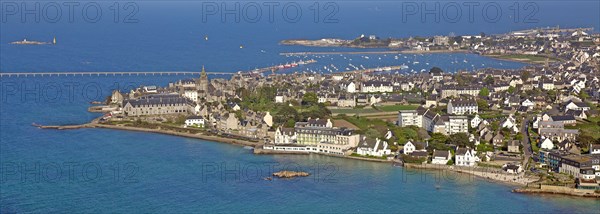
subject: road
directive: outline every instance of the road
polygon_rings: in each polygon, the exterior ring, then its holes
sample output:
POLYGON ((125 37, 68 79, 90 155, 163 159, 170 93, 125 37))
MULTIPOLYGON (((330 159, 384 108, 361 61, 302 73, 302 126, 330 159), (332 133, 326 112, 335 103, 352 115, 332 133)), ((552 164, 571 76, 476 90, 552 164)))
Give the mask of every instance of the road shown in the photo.
POLYGON ((531 143, 529 139, 529 135, 528 128, 530 119, 525 117, 522 122, 521 125, 521 133, 523 137, 523 139, 521 142, 524 152, 524 163, 523 167, 526 167, 529 161, 533 154, 532 147, 531 143))

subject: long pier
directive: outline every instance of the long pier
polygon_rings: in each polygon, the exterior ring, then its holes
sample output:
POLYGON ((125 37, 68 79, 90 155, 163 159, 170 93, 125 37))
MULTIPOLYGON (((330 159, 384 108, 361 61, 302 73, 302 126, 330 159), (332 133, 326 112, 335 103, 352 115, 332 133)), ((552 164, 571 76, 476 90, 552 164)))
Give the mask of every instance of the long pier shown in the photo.
POLYGON ((356 55, 360 54, 361 55, 372 55, 395 54, 422 54, 445 53, 470 53, 466 50, 457 49, 459 50, 428 50, 430 51, 413 50, 383 51, 345 51, 323 52, 287 52, 281 53, 278 55, 287 56, 292 56, 313 55, 356 55))
POLYGON ((398 65, 394 66, 386 66, 374 68, 369 68, 358 70, 352 70, 340 72, 338 73, 364 73, 379 72, 396 71, 401 70, 403 69, 403 65, 398 65))
MULTIPOLYGON (((102 72, 0 72, 0 78, 7 77, 42 77, 49 76, 47 77, 56 76, 150 76, 150 75, 154 76, 161 75, 159 76, 180 75, 200 75, 201 71, 106 71, 102 72)), ((258 68, 251 70, 247 71, 227 72, 206 72, 207 74, 212 75, 231 75, 239 73, 260 73, 279 70, 282 69, 278 66, 269 66, 271 67, 258 68)), ((309 60, 300 62, 302 65, 307 64, 315 63, 317 60, 309 60)))
MULTIPOLYGON (((126 72, 121 71, 117 72, 0 72, 0 77, 41 77, 64 76, 151 76, 149 75, 156 76, 184 75, 199 75, 201 71, 150 71, 146 72, 142 71, 137 71, 126 72)), ((207 74, 218 75, 230 75, 238 73, 236 72, 206 72, 207 74)))

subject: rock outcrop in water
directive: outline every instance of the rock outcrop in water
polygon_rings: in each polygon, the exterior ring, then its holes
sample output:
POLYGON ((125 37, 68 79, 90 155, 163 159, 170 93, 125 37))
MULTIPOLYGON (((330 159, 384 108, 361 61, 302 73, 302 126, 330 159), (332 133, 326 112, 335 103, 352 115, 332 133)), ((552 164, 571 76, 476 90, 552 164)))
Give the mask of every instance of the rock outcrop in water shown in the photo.
POLYGON ((274 176, 280 178, 286 178, 301 177, 305 177, 310 175, 309 173, 305 172, 286 171, 285 171, 281 171, 271 174, 274 176))

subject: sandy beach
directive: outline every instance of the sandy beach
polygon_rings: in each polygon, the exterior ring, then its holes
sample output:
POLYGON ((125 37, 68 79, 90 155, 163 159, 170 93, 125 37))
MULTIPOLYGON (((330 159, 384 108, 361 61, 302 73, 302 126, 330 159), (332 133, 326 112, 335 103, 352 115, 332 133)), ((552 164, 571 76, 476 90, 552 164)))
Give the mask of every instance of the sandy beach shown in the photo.
POLYGON ((407 164, 403 165, 408 168, 449 171, 459 173, 463 173, 471 175, 491 181, 504 183, 512 185, 525 186, 530 183, 538 180, 537 178, 529 177, 525 177, 524 173, 516 174, 510 174, 505 172, 500 169, 474 166, 476 167, 463 167, 451 165, 422 164, 407 164))

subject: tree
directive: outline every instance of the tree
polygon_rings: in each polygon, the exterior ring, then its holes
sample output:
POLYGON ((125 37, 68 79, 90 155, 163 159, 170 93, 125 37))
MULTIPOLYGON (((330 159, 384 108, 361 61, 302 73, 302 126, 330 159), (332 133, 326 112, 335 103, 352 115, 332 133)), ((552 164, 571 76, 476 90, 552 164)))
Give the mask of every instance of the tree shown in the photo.
POLYGON ((309 93, 305 93, 302 99, 302 104, 305 105, 313 105, 317 103, 318 103, 318 98, 316 94, 317 93, 311 92, 307 92, 309 93))
POLYGON ((519 141, 523 140, 523 136, 522 133, 518 133, 517 135, 516 133, 515 140, 519 140, 519 141))
POLYGON ((580 98, 584 101, 588 99, 589 97, 589 96, 586 91, 581 90, 579 94, 579 98, 580 98))
POLYGON ((555 90, 550 90, 546 92, 548 93, 547 94, 549 98, 550 98, 553 103, 556 99, 557 94, 555 90))
POLYGON ((365 136, 366 136, 370 138, 379 138, 381 137, 381 133, 375 129, 371 128, 370 128, 365 132, 365 136))
POLYGON ((583 145, 588 145, 595 142, 595 139, 591 136, 585 133, 581 133, 577 138, 577 142, 578 142, 583 145))
POLYGON ((498 131, 498 130, 500 126, 498 121, 492 121, 494 122, 490 123, 490 126, 494 132, 498 131))
POLYGON ((508 91, 507 89, 508 93, 510 93, 511 94, 515 92, 515 87, 511 86, 509 86, 508 91))
POLYGON ((279 109, 275 115, 276 122, 281 123, 288 121, 288 119, 295 119, 298 117, 298 113, 295 108, 285 105, 279 109))
POLYGON ((531 76, 530 71, 526 70, 521 74, 521 80, 524 82, 526 82, 530 77, 531 76))
POLYGON ((461 36, 456 36, 455 38, 454 36, 454 41, 455 41, 459 44, 461 44, 463 40, 463 37, 461 36))
POLYGON ((448 137, 447 142, 449 144, 453 144, 459 146, 468 146, 472 147, 473 145, 470 141, 469 143, 469 138, 466 133, 455 133, 457 134, 453 134, 448 137))
POLYGON ((287 120, 285 124, 285 127, 289 128, 293 128, 295 125, 296 121, 293 119, 291 118, 287 120))
POLYGON ((394 135, 398 137, 402 137, 406 139, 410 139, 417 140, 419 139, 419 136, 417 131, 411 128, 407 127, 398 127, 393 130, 394 135))
POLYGON ((447 141, 448 137, 440 133, 434 133, 431 135, 430 142, 435 143, 445 143, 447 141))
POLYGON ((489 106, 488 102, 484 99, 478 99, 477 101, 478 109, 482 111, 484 110, 488 110, 489 106))
POLYGON ((482 96, 489 96, 489 92, 490 93, 488 88, 486 87, 484 87, 480 90, 479 95, 482 96))
POLYGON ((488 85, 493 85, 495 81, 493 77, 494 76, 489 75, 484 79, 484 83, 486 83, 488 85))
POLYGON ((478 145, 477 144, 476 150, 479 152, 483 152, 494 151, 494 149, 492 145, 486 143, 482 143, 478 145))
POLYGON ((430 69, 430 73, 443 73, 443 70, 441 68, 437 67, 433 67, 430 69))

